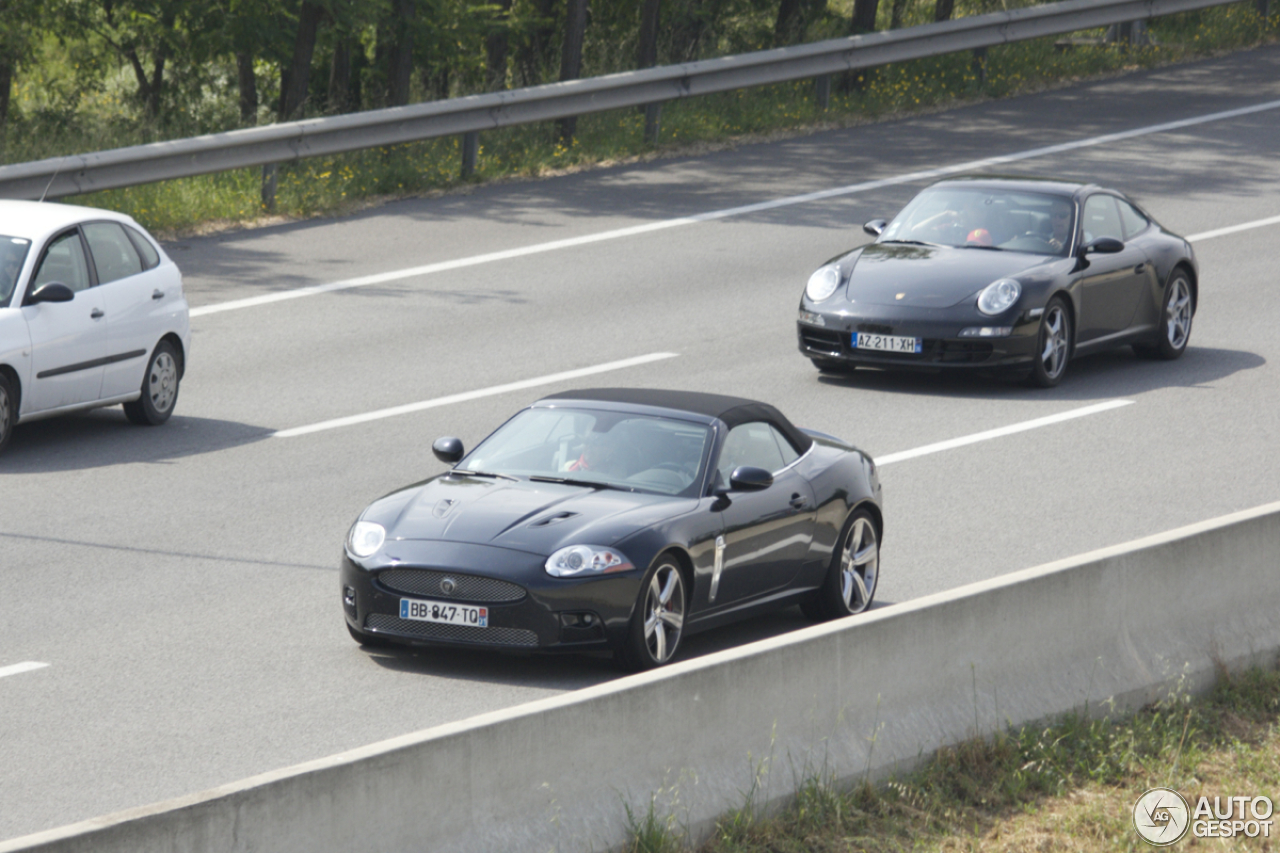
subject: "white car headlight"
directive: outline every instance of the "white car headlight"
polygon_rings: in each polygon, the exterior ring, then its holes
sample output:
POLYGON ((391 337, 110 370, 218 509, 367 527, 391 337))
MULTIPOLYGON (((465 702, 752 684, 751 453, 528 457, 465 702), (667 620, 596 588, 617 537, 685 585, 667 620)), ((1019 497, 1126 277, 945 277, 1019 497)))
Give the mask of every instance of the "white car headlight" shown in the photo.
POLYGON ((386 532, 382 525, 372 522, 358 521, 352 526, 348 539, 348 550, 354 555, 362 558, 370 556, 378 551, 385 542, 386 532))
POLYGON ((1021 293, 1021 284, 1015 280, 1006 278, 997 280, 986 287, 979 296, 977 305, 981 312, 988 315, 994 315, 1004 312, 1016 303, 1021 293))
POLYGON ((840 273, 838 267, 829 265, 819 269, 811 275, 806 286, 806 294, 811 301, 820 302, 830 297, 838 287, 840 280, 840 273))
POLYGON ((554 577, 575 577, 584 575, 609 573, 623 571, 634 568, 633 564, 620 552, 615 549, 588 545, 576 545, 560 549, 552 554, 545 563, 545 570, 554 577))

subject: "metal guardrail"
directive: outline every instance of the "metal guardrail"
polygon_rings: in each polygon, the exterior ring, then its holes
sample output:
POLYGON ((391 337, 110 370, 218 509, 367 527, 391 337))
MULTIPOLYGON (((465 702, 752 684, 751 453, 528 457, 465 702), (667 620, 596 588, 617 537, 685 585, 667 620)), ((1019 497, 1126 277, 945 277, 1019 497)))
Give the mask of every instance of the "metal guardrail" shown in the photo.
POLYGON ((1238 0, 1067 0, 1060 2, 896 30, 585 79, 330 117, 302 120, 178 140, 0 166, 0 198, 57 197, 408 142, 668 101, 731 90, 812 78, 886 64, 1094 28, 1226 4, 1238 0))

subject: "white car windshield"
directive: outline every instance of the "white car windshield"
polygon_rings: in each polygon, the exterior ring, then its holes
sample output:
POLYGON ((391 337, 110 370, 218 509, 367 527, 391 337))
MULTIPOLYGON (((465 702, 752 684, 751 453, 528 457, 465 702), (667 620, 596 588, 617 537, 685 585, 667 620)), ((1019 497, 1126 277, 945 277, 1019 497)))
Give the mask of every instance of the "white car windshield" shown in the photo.
POLYGON ((17 284, 17 280, 30 247, 30 241, 25 239, 0 235, 0 307, 7 304, 17 284))
POLYGON ((1070 244, 1074 225, 1074 202, 1068 197, 1042 193, 959 186, 945 186, 925 190, 915 197, 884 230, 877 243, 915 242, 956 247, 1012 251, 1052 255, 1065 255, 1070 244))
POLYGON ((711 433, 710 426, 688 421, 619 412, 556 407, 530 409, 520 413, 471 451, 457 466, 460 470, 542 480, 581 482, 604 487, 678 495, 695 488, 700 481, 711 433))

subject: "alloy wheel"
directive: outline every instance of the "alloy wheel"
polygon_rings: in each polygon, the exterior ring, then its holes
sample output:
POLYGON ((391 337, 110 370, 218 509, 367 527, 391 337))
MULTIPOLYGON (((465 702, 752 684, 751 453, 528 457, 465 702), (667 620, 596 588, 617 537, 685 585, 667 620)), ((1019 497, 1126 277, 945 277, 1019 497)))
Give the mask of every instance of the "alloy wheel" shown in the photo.
POLYGON ((655 572, 650 581, 645 601, 644 639, 651 657, 656 664, 666 663, 675 653, 682 631, 685 612, 685 598, 682 578, 677 567, 669 563, 664 563, 655 572))
POLYGON ((1055 304, 1048 309, 1044 321, 1044 336, 1042 352, 1040 356, 1044 372, 1049 379, 1056 379, 1065 370, 1069 349, 1066 313, 1061 306, 1055 304))
POLYGON ((859 613, 867 608, 874 594, 878 576, 878 544, 875 528, 866 517, 858 517, 846 539, 841 558, 841 590, 846 609, 851 613, 859 613))
POLYGON ((1188 284, 1184 277, 1178 275, 1171 284, 1165 311, 1167 340, 1172 349, 1181 350, 1186 344, 1192 321, 1192 302, 1188 284))

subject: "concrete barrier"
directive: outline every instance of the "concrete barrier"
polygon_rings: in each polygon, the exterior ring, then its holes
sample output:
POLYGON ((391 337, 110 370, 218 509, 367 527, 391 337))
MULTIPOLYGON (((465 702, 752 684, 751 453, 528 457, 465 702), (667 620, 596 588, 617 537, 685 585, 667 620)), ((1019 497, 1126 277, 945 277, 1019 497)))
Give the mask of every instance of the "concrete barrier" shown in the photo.
POLYGON ((643 812, 656 792, 658 805, 696 833, 723 811, 740 805, 755 783, 758 804, 788 796, 797 775, 821 767, 848 781, 908 767, 943 744, 1108 700, 1130 707, 1160 696, 1180 681, 1192 691, 1210 682, 1215 666, 1273 661, 1280 639, 1280 502, 944 593, 542 701, 431 729, 186 797, 0 843, 0 853, 28 851, 109 853, 383 851, 581 851, 613 848, 625 841, 624 802, 643 812))

